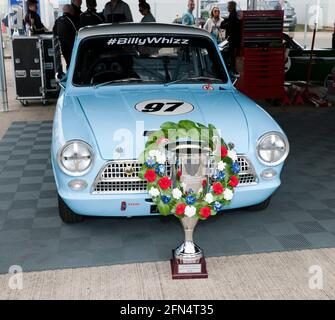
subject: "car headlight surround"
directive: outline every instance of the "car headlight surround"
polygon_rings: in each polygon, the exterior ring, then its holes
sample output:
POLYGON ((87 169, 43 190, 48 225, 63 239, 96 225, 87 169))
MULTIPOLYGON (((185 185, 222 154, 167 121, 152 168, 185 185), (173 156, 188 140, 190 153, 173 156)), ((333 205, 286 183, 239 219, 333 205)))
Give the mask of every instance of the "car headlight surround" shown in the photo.
POLYGON ((268 132, 261 136, 258 140, 256 148, 258 158, 260 162, 266 165, 271 166, 276 166, 280 164, 285 161, 289 153, 289 148, 290 150, 289 143, 287 137, 283 134, 279 132, 268 132))
POLYGON ((94 154, 93 150, 91 146, 85 142, 80 140, 71 140, 61 147, 59 151, 57 156, 58 164, 61 170, 67 175, 76 177, 84 175, 89 172, 93 165, 94 159, 94 154))

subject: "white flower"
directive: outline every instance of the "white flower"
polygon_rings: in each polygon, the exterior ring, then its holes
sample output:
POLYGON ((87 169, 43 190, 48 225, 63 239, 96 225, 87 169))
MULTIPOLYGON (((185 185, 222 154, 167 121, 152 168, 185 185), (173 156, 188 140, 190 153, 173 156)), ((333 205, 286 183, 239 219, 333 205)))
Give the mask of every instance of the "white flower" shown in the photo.
POLYGON ((166 155, 163 153, 158 153, 156 156, 156 160, 158 164, 165 164, 166 162, 166 155))
POLYGON ((234 195, 234 193, 229 189, 225 189, 223 193, 223 195, 224 199, 228 201, 232 200, 232 199, 234 195))
POLYGON ((233 150, 228 150, 228 152, 227 156, 231 158, 233 161, 234 162, 238 160, 236 152, 233 150))
POLYGON ((194 217, 196 214, 196 208, 193 206, 186 206, 185 211, 185 215, 188 217, 194 217))
POLYGON ((150 150, 149 153, 149 157, 154 158, 156 157, 159 152, 156 150, 150 150))
POLYGON ((203 188, 202 187, 198 190, 198 194, 201 194, 203 192, 203 188))
POLYGON ((181 190, 180 190, 177 188, 176 188, 172 190, 172 195, 174 199, 178 200, 182 197, 182 193, 181 190))
POLYGON ((220 171, 224 171, 226 167, 226 163, 222 161, 221 160, 218 164, 218 170, 220 171))
POLYGON ((156 188, 155 187, 151 187, 150 191, 149 189, 149 194, 153 197, 158 197, 160 195, 160 191, 156 188))
POLYGON ((186 190, 186 185, 183 181, 183 183, 181 183, 181 186, 184 191, 186 190))
POLYGON ((211 204, 214 200, 213 195, 211 193, 207 193, 205 197, 205 201, 209 204, 211 204))

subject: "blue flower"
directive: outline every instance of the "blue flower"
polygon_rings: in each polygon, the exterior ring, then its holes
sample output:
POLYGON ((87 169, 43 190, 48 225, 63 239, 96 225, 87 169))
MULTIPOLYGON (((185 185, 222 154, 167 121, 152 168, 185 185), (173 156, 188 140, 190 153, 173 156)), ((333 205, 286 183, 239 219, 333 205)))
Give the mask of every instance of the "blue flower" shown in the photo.
POLYGON ((145 164, 148 168, 152 168, 154 167, 156 163, 154 159, 149 157, 145 163, 145 164))
POLYGON ((225 173, 221 171, 221 173, 220 171, 217 175, 217 180, 220 180, 221 181, 225 179, 225 173))
POLYGON ((233 173, 236 174, 238 174, 240 171, 240 166, 238 162, 235 162, 233 163, 231 168, 233 173))
POLYGON ((157 170, 155 170, 157 174, 161 175, 161 176, 165 174, 165 167, 164 165, 160 165, 155 169, 157 170))
POLYGON ((189 205, 193 205, 196 201, 196 197, 191 195, 190 195, 186 197, 186 203, 189 205))
POLYGON ((220 202, 216 201, 214 204, 214 210, 216 211, 220 211, 222 208, 222 206, 220 202))
POLYGON ((168 196, 162 195, 164 196, 161 196, 162 201, 164 204, 168 204, 170 202, 171 198, 172 197, 168 196))

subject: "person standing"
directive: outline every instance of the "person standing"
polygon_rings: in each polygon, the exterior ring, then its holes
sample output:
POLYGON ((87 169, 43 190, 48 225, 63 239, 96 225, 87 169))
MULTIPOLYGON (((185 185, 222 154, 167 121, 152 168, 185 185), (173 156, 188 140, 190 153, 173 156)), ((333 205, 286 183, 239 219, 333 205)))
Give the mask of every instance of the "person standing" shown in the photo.
POLYGON ((241 42, 241 25, 239 17, 238 19, 238 14, 236 9, 237 5, 235 1, 229 1, 228 4, 228 10, 229 14, 228 18, 224 19, 221 24, 221 29, 226 29, 226 38, 229 44, 229 53, 228 51, 229 59, 229 63, 230 71, 235 74, 238 74, 236 67, 236 58, 238 55, 241 42))
POLYGON ((33 37, 35 35, 44 34, 46 30, 46 29, 41 20, 39 14, 38 16, 37 9, 38 1, 36 0, 29 0, 27 4, 28 8, 27 13, 25 17, 25 22, 29 27, 30 33, 33 37))
POLYGON ((182 24, 185 25, 191 26, 195 26, 196 22, 195 18, 193 14, 193 12, 195 8, 195 4, 194 0, 189 0, 188 3, 188 8, 187 12, 183 15, 182 20, 182 24))
POLYGON ((153 16, 151 12, 151 8, 149 4, 145 1, 140 1, 139 4, 139 11, 143 16, 141 22, 144 23, 156 22, 156 20, 154 16, 153 16))
POLYGON ((130 8, 128 4, 121 0, 110 0, 110 1, 106 3, 103 13, 104 13, 105 21, 108 22, 112 23, 129 22, 133 22, 133 19, 132 14, 130 8))
POLYGON ((217 42, 217 43, 221 43, 223 40, 223 36, 221 26, 222 21, 223 23, 223 19, 221 17, 221 13, 219 8, 217 7, 213 7, 211 11, 211 15, 206 22, 204 26, 204 29, 208 31, 217 42))
POLYGON ((56 20, 53 29, 54 36, 58 37, 61 49, 62 54, 64 58, 68 69, 70 65, 72 52, 75 40, 77 34, 77 30, 76 26, 74 22, 75 13, 73 8, 74 7, 68 4, 63 6, 63 15, 56 20))
POLYGON ((74 15, 73 13, 72 19, 76 26, 77 30, 79 30, 80 26, 80 16, 82 13, 81 9, 82 1, 83 0, 71 0, 71 5, 73 9, 74 15))
POLYGON ((97 13, 96 9, 97 5, 96 0, 86 0, 86 2, 87 10, 80 15, 80 26, 81 28, 87 26, 97 25, 100 24, 104 22, 104 18, 102 14, 97 13))

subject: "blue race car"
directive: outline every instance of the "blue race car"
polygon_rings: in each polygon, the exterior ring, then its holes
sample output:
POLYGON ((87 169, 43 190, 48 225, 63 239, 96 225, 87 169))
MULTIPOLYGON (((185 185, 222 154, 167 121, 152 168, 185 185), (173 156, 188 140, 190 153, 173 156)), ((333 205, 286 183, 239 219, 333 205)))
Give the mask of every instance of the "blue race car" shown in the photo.
POLYGON ((261 107, 235 89, 229 77, 218 47, 205 30, 179 25, 157 24, 125 24, 105 25, 84 28, 79 31, 74 47, 72 59, 66 80, 59 84, 62 88, 55 112, 51 153, 53 169, 59 197, 59 214, 65 223, 81 222, 85 216, 131 217, 155 215, 157 211, 146 191, 146 182, 138 177, 142 164, 139 158, 149 136, 160 128, 161 123, 189 120, 206 125, 213 124, 221 133, 222 138, 228 143, 234 144, 240 168, 239 181, 233 201, 226 209, 249 207, 256 209, 266 208, 272 195, 280 185, 280 173, 289 152, 289 143, 281 128, 261 107))

